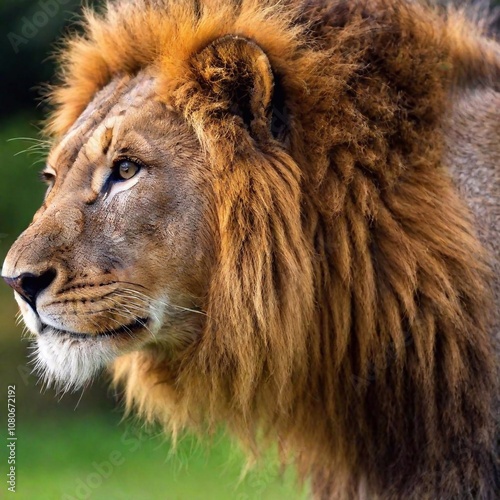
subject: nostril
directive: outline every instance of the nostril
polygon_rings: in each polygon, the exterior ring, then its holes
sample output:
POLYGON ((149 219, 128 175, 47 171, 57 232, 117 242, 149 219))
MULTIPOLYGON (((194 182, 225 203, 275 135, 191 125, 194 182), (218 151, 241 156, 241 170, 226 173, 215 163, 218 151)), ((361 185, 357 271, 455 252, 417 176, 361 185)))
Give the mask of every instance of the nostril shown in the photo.
POLYGON ((21 283, 21 287, 25 295, 30 299, 34 301, 41 291, 45 289, 51 284, 55 277, 55 271, 51 269, 38 276, 31 274, 25 274, 20 276, 21 283))
POLYGON ((5 282, 16 291, 35 309, 36 299, 41 292, 49 286, 54 280, 56 276, 56 272, 53 268, 48 270, 38 275, 31 273, 24 273, 15 278, 10 278, 4 277, 5 282))

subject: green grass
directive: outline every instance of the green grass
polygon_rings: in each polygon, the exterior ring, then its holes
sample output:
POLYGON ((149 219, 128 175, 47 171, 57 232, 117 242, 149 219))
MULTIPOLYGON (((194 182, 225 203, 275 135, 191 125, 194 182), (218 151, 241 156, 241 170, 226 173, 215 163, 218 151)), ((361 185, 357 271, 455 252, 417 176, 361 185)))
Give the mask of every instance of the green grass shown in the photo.
POLYGON ((265 465, 249 473, 240 481, 244 463, 241 453, 236 452, 227 438, 218 437, 210 447, 201 446, 194 438, 186 438, 180 442, 174 454, 165 437, 134 431, 132 425, 108 418, 98 417, 74 418, 65 416, 58 421, 33 422, 18 430, 17 498, 29 500, 76 499, 117 500, 232 499, 298 499, 306 497, 296 484, 291 469, 282 475, 273 460, 269 459, 265 465))

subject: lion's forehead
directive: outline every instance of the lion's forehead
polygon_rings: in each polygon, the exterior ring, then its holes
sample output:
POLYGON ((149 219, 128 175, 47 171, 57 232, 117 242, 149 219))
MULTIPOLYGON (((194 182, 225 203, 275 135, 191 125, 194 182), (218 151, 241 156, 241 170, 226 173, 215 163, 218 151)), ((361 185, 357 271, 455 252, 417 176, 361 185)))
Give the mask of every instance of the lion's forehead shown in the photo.
MULTIPOLYGON (((83 156, 85 160, 85 169, 88 170, 88 165, 97 162, 112 149, 123 135, 139 126, 143 114, 145 110, 151 111, 156 103, 154 98, 155 90, 155 78, 145 72, 132 79, 128 79, 124 85, 123 79, 113 80, 100 92, 96 96, 65 136, 54 147, 49 155, 47 163, 60 174, 77 165, 78 156, 83 156)), ((148 112, 148 119, 153 120, 155 115, 148 112)))

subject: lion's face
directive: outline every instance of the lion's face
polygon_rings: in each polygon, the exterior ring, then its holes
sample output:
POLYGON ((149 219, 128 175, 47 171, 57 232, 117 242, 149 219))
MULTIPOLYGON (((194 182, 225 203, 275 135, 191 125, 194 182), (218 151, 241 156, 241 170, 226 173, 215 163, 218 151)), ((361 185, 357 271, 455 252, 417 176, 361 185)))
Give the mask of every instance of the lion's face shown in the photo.
POLYGON ((81 386, 103 365, 118 355, 154 342, 187 344, 199 333, 203 316, 197 311, 205 295, 211 250, 210 211, 210 176, 195 136, 184 122, 155 98, 155 78, 145 73, 133 78, 116 79, 101 91, 65 136, 51 151, 44 174, 49 186, 45 201, 27 230, 19 237, 6 258, 2 274, 16 291, 15 295, 26 323, 36 340, 38 365, 49 383, 55 380, 67 386, 81 386))

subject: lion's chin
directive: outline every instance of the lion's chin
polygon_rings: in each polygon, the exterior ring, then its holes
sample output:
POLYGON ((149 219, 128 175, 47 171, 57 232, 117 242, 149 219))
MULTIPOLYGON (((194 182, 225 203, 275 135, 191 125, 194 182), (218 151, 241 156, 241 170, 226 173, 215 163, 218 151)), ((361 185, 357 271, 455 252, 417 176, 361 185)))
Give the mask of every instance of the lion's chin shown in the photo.
POLYGON ((80 334, 63 331, 43 324, 40 332, 36 334, 33 355, 34 371, 39 375, 40 379, 46 387, 53 387, 62 392, 75 391, 87 385, 107 365, 119 356, 136 349, 140 348, 143 343, 144 330, 149 331, 147 319, 138 320, 133 324, 119 328, 106 334, 96 335, 80 334))
POLYGON ((34 369, 46 387, 54 387, 58 390, 64 392, 78 390, 86 385, 109 363, 124 352, 124 348, 106 338, 76 338, 62 334, 56 330, 46 329, 42 335, 37 335, 35 340, 33 356, 34 369))
POLYGON ((86 334, 62 330, 63 325, 48 325, 51 320, 38 315, 16 292, 16 298, 26 326, 31 335, 33 342, 31 357, 35 372, 45 387, 52 387, 61 392, 75 391, 84 387, 92 381, 104 367, 118 357, 131 351, 140 349, 152 337, 156 340, 155 333, 159 331, 161 324, 155 310, 154 319, 144 318, 136 318, 132 323, 120 326, 114 330, 108 329, 105 333, 95 334, 86 334))

